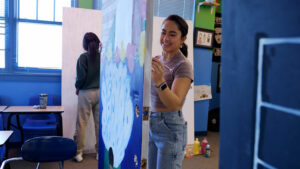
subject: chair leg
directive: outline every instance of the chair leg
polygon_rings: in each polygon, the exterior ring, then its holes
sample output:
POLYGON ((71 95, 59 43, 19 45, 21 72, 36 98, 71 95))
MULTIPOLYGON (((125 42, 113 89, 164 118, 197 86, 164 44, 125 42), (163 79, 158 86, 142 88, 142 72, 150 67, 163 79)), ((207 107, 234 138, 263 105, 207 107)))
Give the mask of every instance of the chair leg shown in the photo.
POLYGON ((37 169, 39 169, 40 163, 38 161, 36 168, 37 169))
POLYGON ((59 161, 59 165, 60 169, 63 169, 63 161, 59 161))
POLYGON ((11 158, 7 159, 2 162, 1 167, 0 169, 4 169, 6 164, 12 161, 24 160, 23 159, 22 157, 14 157, 16 158, 11 158))

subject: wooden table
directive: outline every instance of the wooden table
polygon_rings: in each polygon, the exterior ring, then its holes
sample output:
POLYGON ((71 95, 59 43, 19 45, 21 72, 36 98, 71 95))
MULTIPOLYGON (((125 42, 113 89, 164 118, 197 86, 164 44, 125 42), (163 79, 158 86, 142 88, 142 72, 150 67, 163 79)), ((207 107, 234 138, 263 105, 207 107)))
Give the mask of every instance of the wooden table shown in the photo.
POLYGON ((0 106, 0 112, 1 112, 6 109, 7 106, 0 106))
POLYGON ((65 111, 64 110, 63 106, 47 106, 47 108, 45 109, 35 108, 32 106, 9 106, 9 107, 5 109, 2 113, 6 113, 10 115, 8 117, 7 128, 5 129, 10 130, 11 125, 12 126, 20 130, 21 134, 21 141, 24 142, 24 134, 22 128, 20 124, 20 120, 19 115, 32 114, 54 114, 58 115, 54 117, 56 117, 58 122, 57 133, 60 136, 64 135, 63 134, 62 118, 61 114, 65 111), (16 126, 11 123, 11 119, 15 114, 16 116, 17 122, 17 126, 16 126))
POLYGON ((4 143, 5 145, 5 143, 9 138, 12 134, 14 132, 11 130, 1 130, 0 133, 0 145, 1 147, 4 143))

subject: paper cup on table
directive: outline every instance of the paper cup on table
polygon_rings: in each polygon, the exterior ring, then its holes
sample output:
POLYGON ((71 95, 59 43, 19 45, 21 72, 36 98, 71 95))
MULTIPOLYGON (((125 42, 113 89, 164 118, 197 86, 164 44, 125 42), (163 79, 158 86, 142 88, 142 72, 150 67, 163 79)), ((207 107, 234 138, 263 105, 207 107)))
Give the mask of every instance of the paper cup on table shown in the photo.
POLYGON ((42 109, 46 109, 47 105, 47 97, 48 95, 43 93, 41 94, 40 95, 40 108, 42 109))

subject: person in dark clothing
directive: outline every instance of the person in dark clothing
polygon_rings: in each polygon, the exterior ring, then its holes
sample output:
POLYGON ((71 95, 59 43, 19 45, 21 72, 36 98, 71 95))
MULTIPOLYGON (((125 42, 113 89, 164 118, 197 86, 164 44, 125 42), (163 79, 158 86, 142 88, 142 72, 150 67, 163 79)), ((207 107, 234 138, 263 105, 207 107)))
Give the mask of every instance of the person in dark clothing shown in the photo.
POLYGON ((96 138, 96 143, 95 148, 98 153, 99 119, 99 87, 100 65, 100 49, 102 48, 101 43, 97 35, 91 32, 89 32, 84 35, 83 42, 83 47, 86 52, 82 53, 79 57, 77 61, 76 72, 76 81, 75 85, 76 89, 76 95, 78 95, 78 111, 76 125, 76 130, 74 138, 77 144, 77 154, 74 159, 78 162, 82 162, 83 158, 82 156, 84 147, 85 131, 91 112, 92 112, 94 118, 96 138))

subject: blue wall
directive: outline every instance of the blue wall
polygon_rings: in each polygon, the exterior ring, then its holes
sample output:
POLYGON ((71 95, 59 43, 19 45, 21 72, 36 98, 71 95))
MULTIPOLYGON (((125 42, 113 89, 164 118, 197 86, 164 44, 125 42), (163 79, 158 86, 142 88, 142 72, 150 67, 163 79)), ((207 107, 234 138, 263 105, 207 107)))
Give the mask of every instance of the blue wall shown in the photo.
POLYGON ((45 75, 40 75, 28 74, 24 73, 22 74, 0 74, 0 104, 9 106, 14 105, 29 105, 29 98, 33 96, 39 95, 41 93, 46 93, 53 96, 55 105, 61 105, 61 77, 58 73, 58 75, 49 74, 45 75))
POLYGON ((221 65, 220 63, 216 62, 212 62, 211 79, 211 87, 212 95, 212 99, 210 100, 209 109, 210 110, 218 108, 220 108, 220 92, 217 92, 218 79, 218 75, 219 65, 221 65))
MULTIPOLYGON (((220 121, 220 156, 219 169, 253 169, 253 163, 255 130, 259 129, 255 127, 256 98, 257 86, 258 42, 258 37, 263 35, 269 37, 275 38, 282 37, 300 37, 300 24, 299 20, 300 16, 300 0, 289 0, 286 4, 281 0, 253 0, 249 1, 241 0, 235 1, 223 1, 222 16, 223 16, 222 49, 222 85, 220 121)), ((299 45, 273 45, 272 48, 268 47, 264 53, 263 86, 263 99, 272 103, 278 104, 300 110, 300 68, 299 45), (283 46, 286 50, 281 50, 283 46)), ((262 108, 261 122, 260 127, 261 132, 260 135, 259 157, 263 160, 265 160, 276 168, 287 168, 292 169, 300 168, 300 164, 299 160, 300 154, 300 117, 290 115, 267 108, 262 108)), ((258 168, 267 168, 261 166, 258 168)))
MULTIPOLYGON (((211 85, 211 79, 212 59, 212 52, 209 50, 201 48, 194 48, 194 85, 211 85)), ((195 127, 195 131, 197 135, 207 134, 205 133, 207 130, 207 123, 209 107, 209 100, 204 100, 200 101, 195 101, 195 114, 194 119, 195 117, 195 124, 194 122, 195 127)))

